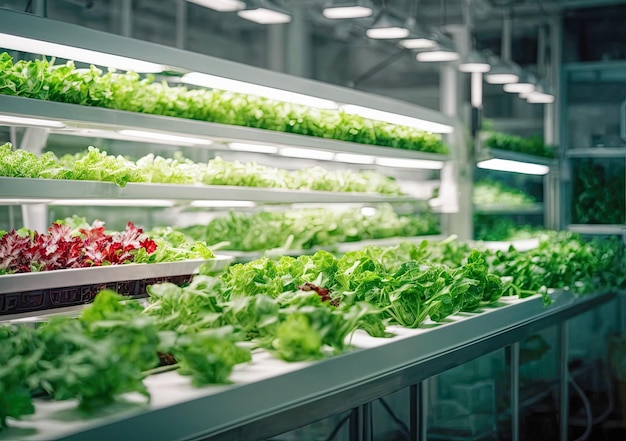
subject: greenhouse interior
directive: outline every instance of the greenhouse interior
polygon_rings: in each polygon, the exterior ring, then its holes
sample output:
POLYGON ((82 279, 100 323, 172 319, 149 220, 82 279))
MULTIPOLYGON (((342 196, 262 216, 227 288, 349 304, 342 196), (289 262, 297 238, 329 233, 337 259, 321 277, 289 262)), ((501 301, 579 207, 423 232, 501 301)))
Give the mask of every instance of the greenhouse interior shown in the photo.
POLYGON ((161 441, 625 441, 626 429, 626 0, 0 0, 0 441, 161 441))

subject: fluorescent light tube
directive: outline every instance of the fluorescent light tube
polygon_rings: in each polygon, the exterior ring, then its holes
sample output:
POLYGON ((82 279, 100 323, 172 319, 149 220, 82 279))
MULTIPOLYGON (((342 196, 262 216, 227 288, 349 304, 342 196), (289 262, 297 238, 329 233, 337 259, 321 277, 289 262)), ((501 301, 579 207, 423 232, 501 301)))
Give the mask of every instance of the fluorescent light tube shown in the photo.
POLYGON ((258 8, 254 9, 247 9, 238 11, 237 13, 241 18, 260 24, 278 24, 289 23, 291 20, 291 16, 288 14, 280 12, 275 10, 263 8, 258 8))
POLYGON ((414 159, 396 158, 384 157, 376 158, 376 164, 383 166, 401 168, 427 169, 436 170, 442 169, 444 164, 442 161, 426 160, 414 159))
POLYGON ((372 8, 361 6, 356 5, 354 6, 332 7, 324 8, 322 12, 323 16, 329 19, 342 19, 359 18, 363 18, 371 16, 373 12, 372 8))
POLYGON ((115 206, 124 207, 171 207, 175 205, 175 202, 171 200, 153 199, 59 199, 50 201, 49 205, 60 206, 96 206, 117 207, 115 206))
POLYGON ((236 0, 186 0, 201 6, 221 12, 226 12, 237 11, 245 8, 246 4, 242 1, 236 0))
POLYGON ((313 107, 327 109, 337 109, 338 106, 336 102, 307 95, 287 91, 231 79, 196 72, 192 72, 184 75, 181 79, 183 83, 210 88, 230 91, 234 92, 259 96, 274 100, 288 102, 313 107))
POLYGON ((367 155, 356 154, 344 153, 336 153, 334 159, 339 162, 343 162, 359 164, 373 164, 375 161, 375 157, 367 155))
POLYGON ((69 46, 38 40, 0 33, 0 47, 19 51, 56 57, 79 61, 99 66, 143 73, 156 73, 161 72, 166 69, 163 65, 115 55, 69 46))
POLYGON ((242 208, 255 207, 256 205, 253 201, 231 200, 195 200, 190 203, 190 207, 203 208, 242 208))
POLYGON ((239 151, 258 153, 275 154, 278 152, 278 147, 269 145, 256 144, 240 143, 229 143, 228 145, 230 150, 239 151))
POLYGON ((346 104, 339 109, 344 112, 350 114, 358 115, 365 118, 387 122, 393 124, 403 125, 434 133, 452 133, 453 129, 451 126, 393 113, 378 110, 366 107, 346 104))
POLYGON ((488 160, 478 162, 477 167, 485 169, 526 174, 539 175, 544 175, 551 171, 549 167, 545 165, 516 161, 493 158, 488 160))
POLYGON ((168 143, 179 142, 184 144, 201 145, 209 145, 213 144, 213 141, 201 138, 166 134, 162 133, 148 131, 125 129, 117 131, 120 134, 126 136, 157 141, 167 141, 168 143))
POLYGON ((424 38, 411 38, 402 40, 398 43, 405 48, 410 49, 430 49, 436 47, 437 43, 435 41, 424 38))
POLYGON ((446 62, 458 60, 460 57, 458 53, 454 51, 446 50, 432 50, 434 51, 419 52, 416 56, 417 61, 426 62, 446 62))
POLYGON ((389 26, 391 27, 379 28, 371 28, 366 31, 367 37, 374 39, 400 39, 408 37, 410 35, 410 31, 406 28, 401 27, 397 26, 389 26))
POLYGON ((284 147, 279 150, 279 155, 289 157, 301 158, 305 159, 326 160, 332 160, 335 155, 333 152, 318 150, 301 148, 291 147, 284 147))
POLYGON ((2 123, 6 123, 7 125, 30 126, 42 127, 51 128, 63 128, 67 126, 59 121, 50 120, 33 118, 25 117, 18 117, 6 115, 0 115, 0 125, 5 125, 2 123))

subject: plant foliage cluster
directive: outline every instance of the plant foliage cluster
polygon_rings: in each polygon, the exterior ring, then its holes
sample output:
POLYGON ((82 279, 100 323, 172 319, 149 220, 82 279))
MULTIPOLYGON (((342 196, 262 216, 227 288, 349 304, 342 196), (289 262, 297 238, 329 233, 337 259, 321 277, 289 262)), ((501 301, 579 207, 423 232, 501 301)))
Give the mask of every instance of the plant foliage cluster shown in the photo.
POLYGON ((57 65, 45 59, 30 61, 22 60, 15 62, 7 52, 0 54, 0 93, 4 94, 44 100, 190 119, 326 138, 365 144, 437 153, 447 153, 447 148, 442 142, 440 136, 409 127, 364 118, 336 110, 317 109, 268 99, 260 97, 217 90, 197 89, 169 85, 164 81, 156 83, 152 77, 142 78, 135 72, 119 73, 110 71, 105 73, 93 66, 88 69, 77 69, 72 61, 57 65))
POLYGON ((220 156, 210 160, 206 163, 196 163, 178 154, 173 158, 165 158, 149 154, 134 161, 120 155, 111 155, 91 145, 87 151, 58 158, 51 152, 46 152, 42 156, 20 149, 14 151, 8 143, 0 146, 0 176, 15 177, 97 181, 112 182, 122 187, 131 182, 136 182, 193 185, 197 184, 212 185, 220 185, 342 192, 367 192, 391 195, 402 195, 401 188, 394 179, 371 170, 356 172, 348 170, 330 171, 318 166, 292 171, 259 165, 253 162, 225 161, 220 156))
POLYGON ((319 359, 349 349, 349 336, 358 328, 376 337, 388 337, 392 325, 415 328, 428 321, 439 322, 460 311, 477 311, 485 305, 494 305, 502 295, 523 296, 542 294, 549 303, 549 289, 564 288, 580 294, 625 287, 625 259, 623 244, 616 240, 585 242, 573 234, 554 233, 544 237, 538 248, 527 252, 509 251, 480 251, 452 240, 435 243, 410 244, 405 242, 390 248, 371 246, 336 257, 325 251, 297 258, 263 259, 232 266, 220 276, 196 276, 188 286, 181 287, 168 283, 150 286, 147 307, 124 299, 110 291, 102 291, 78 319, 56 316, 35 329, 10 325, 0 326, 0 421, 5 425, 7 417, 18 418, 33 412, 32 394, 38 391, 58 400, 77 399, 81 409, 90 410, 111 402, 124 393, 136 392, 150 397, 142 379, 160 363, 157 354, 166 354, 177 362, 178 374, 191 376, 194 385, 226 382, 234 365, 251 360, 250 345, 244 346, 239 342, 247 340, 286 361, 319 359))

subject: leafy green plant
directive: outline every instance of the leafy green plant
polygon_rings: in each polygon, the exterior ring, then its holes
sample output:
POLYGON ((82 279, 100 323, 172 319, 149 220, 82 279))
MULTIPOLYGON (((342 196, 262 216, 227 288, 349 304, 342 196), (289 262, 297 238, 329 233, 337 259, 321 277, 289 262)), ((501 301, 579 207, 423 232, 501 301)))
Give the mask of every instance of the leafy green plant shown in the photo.
POLYGON ((134 72, 120 73, 110 72, 104 73, 93 66, 84 70, 76 69, 72 60, 63 65, 54 65, 54 60, 14 61, 7 52, 0 54, 0 94, 10 95, 89 106, 93 106, 236 125, 324 138, 329 138, 352 142, 436 153, 446 153, 447 149, 439 136, 408 127, 367 119, 335 110, 321 110, 259 97, 216 90, 194 89, 154 82, 152 77, 142 78, 134 72))
POLYGON ((402 195, 401 188, 393 178, 371 171, 354 172, 349 170, 337 171, 329 171, 319 167, 290 171, 260 165, 253 162, 243 163, 236 161, 228 162, 219 157, 212 159, 205 164, 195 163, 177 154, 171 160, 149 154, 134 162, 126 157, 110 155, 90 145, 87 151, 58 158, 52 153, 45 153, 42 157, 20 150, 13 151, 10 144, 0 145, 0 176, 57 179, 90 180, 112 182, 122 187, 129 182, 140 182, 174 184, 195 184, 240 186, 346 192, 367 192, 394 195, 402 195))
POLYGON ((624 194, 626 183, 624 164, 619 162, 603 163, 598 160, 578 160, 574 162, 573 172, 572 219, 574 223, 593 224, 623 224, 625 220, 625 199, 624 194))
POLYGON ((409 237, 440 233, 436 217, 429 213, 401 216, 396 214, 392 206, 387 204, 378 204, 374 210, 365 212, 360 208, 351 208, 339 211, 317 208, 281 211, 264 211, 251 214, 231 211, 228 216, 216 217, 205 225, 194 225, 178 230, 193 240, 214 244, 221 242, 229 242, 222 248, 243 251, 257 251, 278 248, 300 250, 320 246, 330 246, 338 243, 394 237, 409 237))
POLYGON ((484 179, 474 183, 473 194, 473 203, 479 205, 484 205, 505 204, 509 206, 523 207, 524 206, 531 206, 536 202, 535 198, 518 189, 509 186, 499 181, 491 179, 484 179))
POLYGON ((497 132, 489 132, 485 142, 485 146, 491 148, 505 150, 543 157, 552 158, 555 156, 554 147, 545 144, 540 136, 524 137, 497 132))

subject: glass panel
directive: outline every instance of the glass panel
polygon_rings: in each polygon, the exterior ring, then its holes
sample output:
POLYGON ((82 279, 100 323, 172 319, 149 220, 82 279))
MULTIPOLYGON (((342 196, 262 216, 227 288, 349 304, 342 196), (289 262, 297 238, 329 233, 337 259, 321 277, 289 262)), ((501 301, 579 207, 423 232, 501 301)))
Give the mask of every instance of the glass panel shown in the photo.
POLYGON ((609 158, 605 159, 572 159, 572 181, 573 185, 572 200, 572 222, 582 224, 620 224, 625 222, 625 164, 623 159, 609 158))
POLYGON ((499 350, 452 369, 429 379, 428 440, 495 440, 500 439, 498 432, 502 423, 506 433, 508 418, 506 412, 508 408, 508 400, 500 401, 502 397, 508 396, 508 376, 505 366, 504 350, 499 350))

